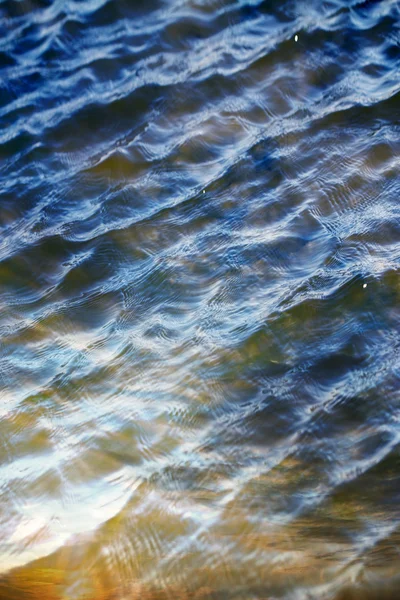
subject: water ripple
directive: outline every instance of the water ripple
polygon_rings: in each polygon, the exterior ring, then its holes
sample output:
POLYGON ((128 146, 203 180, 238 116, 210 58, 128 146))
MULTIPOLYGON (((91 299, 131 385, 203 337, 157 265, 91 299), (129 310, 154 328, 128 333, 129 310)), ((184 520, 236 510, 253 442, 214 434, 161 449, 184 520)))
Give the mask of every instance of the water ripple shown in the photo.
POLYGON ((169 598, 395 599, 399 588, 399 447, 399 185, 400 12, 397 0, 261 1, 214 0, 86 1, 5 0, 0 3, 0 234, 0 599, 169 598))

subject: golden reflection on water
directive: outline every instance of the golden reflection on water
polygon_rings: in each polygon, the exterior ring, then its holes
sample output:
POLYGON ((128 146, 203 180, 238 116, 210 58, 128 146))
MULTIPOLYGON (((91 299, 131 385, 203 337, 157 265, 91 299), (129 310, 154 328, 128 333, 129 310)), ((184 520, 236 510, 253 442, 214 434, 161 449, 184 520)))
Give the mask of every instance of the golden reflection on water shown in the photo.
MULTIPOLYGON (((193 478, 189 488, 182 489, 179 473, 165 473, 161 479, 158 475, 139 485, 124 508, 92 534, 77 536, 75 542, 66 545, 50 555, 11 571, 0 579, 0 599, 5 600, 64 600, 187 599, 258 598, 273 599, 280 594, 312 586, 315 591, 307 597, 314 599, 333 598, 337 600, 395 600, 397 596, 397 574, 400 531, 396 527, 391 529, 384 512, 372 507, 384 502, 385 490, 376 487, 373 476, 367 473, 362 496, 352 492, 352 484, 321 501, 317 509, 286 522, 284 517, 279 521, 252 519, 252 512, 264 508, 271 515, 283 510, 282 501, 290 501, 302 490, 304 482, 314 478, 316 466, 303 463, 294 457, 288 457, 264 475, 250 477, 233 499, 226 502, 216 521, 206 528, 201 524, 201 509, 206 507, 208 519, 221 493, 212 486, 222 477, 217 473, 193 478), (380 532, 370 549, 355 544, 357 532, 361 531, 365 514, 380 532), (200 513, 193 516, 196 505, 200 513)), ((39 531, 35 536, 46 535, 39 531)))
MULTIPOLYGON (((162 551, 157 558, 146 555, 125 556, 127 549, 118 544, 118 555, 108 554, 104 539, 62 548, 54 554, 12 571, 0 579, 0 599, 5 600, 63 600, 72 598, 82 600, 157 600, 176 599, 206 600, 228 598, 247 598, 254 597, 267 600, 275 598, 275 593, 282 591, 282 586, 288 591, 298 589, 310 582, 317 584, 317 590, 309 598, 322 599, 327 597, 337 600, 397 600, 400 581, 392 561, 398 558, 397 551, 389 545, 384 549, 374 570, 368 573, 360 564, 351 563, 353 585, 343 581, 338 592, 326 585, 330 573, 337 565, 337 554, 345 555, 348 551, 338 544, 334 550, 328 550, 324 541, 316 541, 307 551, 302 541, 297 540, 296 549, 286 535, 269 536, 265 537, 241 532, 241 540, 245 547, 280 554, 275 561, 266 562, 263 566, 253 564, 244 571, 240 569, 227 572, 226 555, 216 554, 213 558, 213 564, 200 565, 204 557, 187 555, 172 568, 168 578, 159 583, 142 581, 140 574, 150 560, 153 564, 151 568, 157 570, 156 560, 162 561, 162 551), (196 571, 191 570, 194 561, 197 565, 196 571)), ((298 531, 291 531, 289 536, 298 535, 298 531)))

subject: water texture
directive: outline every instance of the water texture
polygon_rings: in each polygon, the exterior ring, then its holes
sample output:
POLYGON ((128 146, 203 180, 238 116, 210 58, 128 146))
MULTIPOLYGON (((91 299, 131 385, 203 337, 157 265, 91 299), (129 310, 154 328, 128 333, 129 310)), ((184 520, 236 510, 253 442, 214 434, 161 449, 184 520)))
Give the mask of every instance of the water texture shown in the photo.
POLYGON ((296 600, 396 599, 400 597, 400 209, 400 3, 396 0, 249 0, 4 0, 0 2, 0 594, 1 600, 127 600, 131 599, 296 600))

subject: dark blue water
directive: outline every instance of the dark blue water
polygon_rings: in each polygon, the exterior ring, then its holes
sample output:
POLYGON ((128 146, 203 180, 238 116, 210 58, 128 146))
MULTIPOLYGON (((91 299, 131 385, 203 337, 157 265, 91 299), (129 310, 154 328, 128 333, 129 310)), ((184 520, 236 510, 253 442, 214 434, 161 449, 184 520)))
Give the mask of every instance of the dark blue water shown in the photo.
POLYGON ((262 2, 238 0, 2 0, 0 10, 0 598, 9 600, 123 600, 140 599, 314 600, 395 599, 400 597, 400 4, 398 0, 266 0, 262 2))

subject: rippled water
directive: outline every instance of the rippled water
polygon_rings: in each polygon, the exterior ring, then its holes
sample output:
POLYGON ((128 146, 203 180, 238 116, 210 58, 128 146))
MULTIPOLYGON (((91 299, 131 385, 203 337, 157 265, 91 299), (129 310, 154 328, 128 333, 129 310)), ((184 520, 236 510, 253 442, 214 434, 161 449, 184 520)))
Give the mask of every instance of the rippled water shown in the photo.
POLYGON ((233 600, 400 598, 400 241, 400 5, 398 1, 222 0, 7 0, 0 2, 0 493, 0 598, 16 600, 229 599, 233 600))

